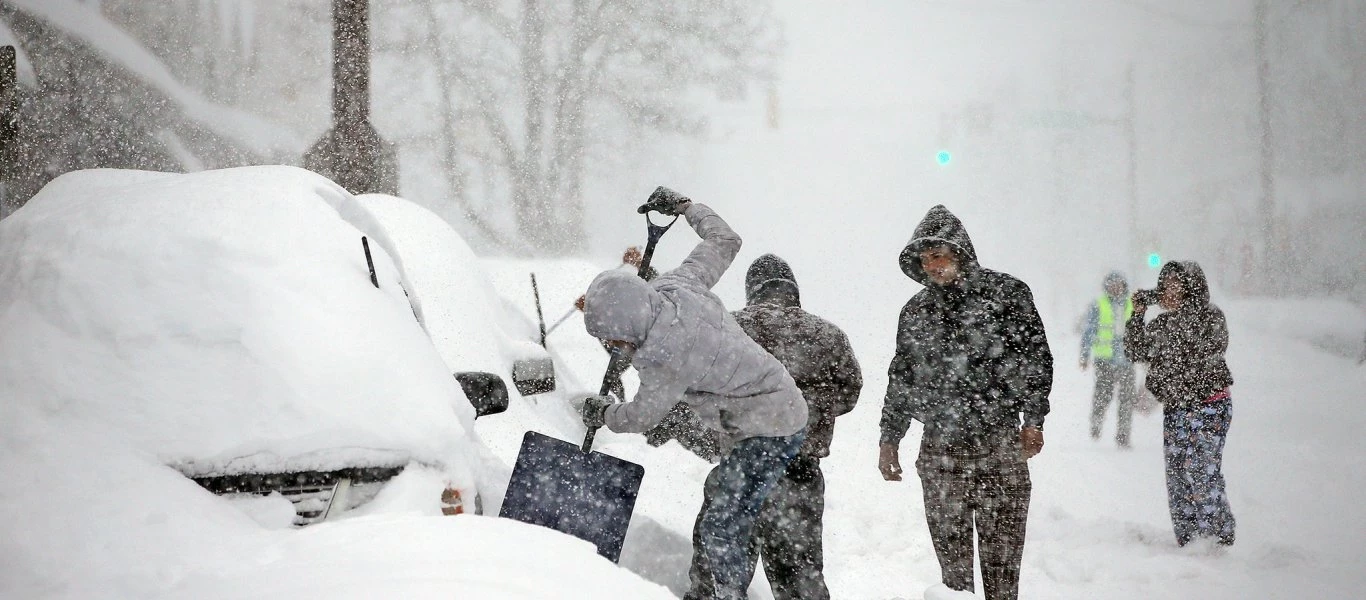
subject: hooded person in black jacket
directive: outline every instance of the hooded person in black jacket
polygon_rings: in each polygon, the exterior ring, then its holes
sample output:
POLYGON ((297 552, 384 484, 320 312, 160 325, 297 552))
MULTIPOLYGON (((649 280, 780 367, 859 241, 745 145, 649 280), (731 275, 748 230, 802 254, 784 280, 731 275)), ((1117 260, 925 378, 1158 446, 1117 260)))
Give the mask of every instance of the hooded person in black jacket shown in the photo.
POLYGON ((747 307, 732 314, 744 331, 784 365, 801 390, 809 408, 806 441, 761 509, 750 554, 751 574, 761 555, 775 600, 827 600, 831 597, 823 577, 823 519, 825 482, 819 460, 829 455, 836 418, 854 409, 863 384, 861 370, 845 332, 833 324, 802 309, 798 285, 790 266, 778 256, 767 254, 756 259, 747 272, 745 282, 747 307))
POLYGON ((1221 310, 1210 302, 1209 286, 1201 268, 1194 261, 1167 262, 1159 273, 1157 289, 1134 294, 1135 311, 1126 324, 1125 349, 1131 361, 1149 363, 1146 386, 1164 406, 1164 448, 1169 504, 1176 541, 1183 546, 1197 536, 1214 538, 1223 545, 1234 544, 1235 522, 1225 491, 1225 483, 1221 470, 1223 445, 1231 422, 1231 397, 1229 391, 1233 379, 1224 357, 1229 342, 1226 320, 1221 310), (1144 324, 1148 305, 1159 303, 1167 312, 1144 324))
POLYGON ((974 591, 973 559, 975 527, 986 599, 1016 599, 1031 486, 1026 461, 1043 449, 1043 423, 1049 409, 1053 362, 1043 327, 1028 286, 1012 276, 981 267, 963 224, 942 205, 930 210, 899 257, 904 274, 925 286, 902 309, 881 421, 880 471, 886 480, 900 481, 899 445, 913 418, 924 424, 916 468, 922 482, 927 523, 946 587, 962 591, 974 591))

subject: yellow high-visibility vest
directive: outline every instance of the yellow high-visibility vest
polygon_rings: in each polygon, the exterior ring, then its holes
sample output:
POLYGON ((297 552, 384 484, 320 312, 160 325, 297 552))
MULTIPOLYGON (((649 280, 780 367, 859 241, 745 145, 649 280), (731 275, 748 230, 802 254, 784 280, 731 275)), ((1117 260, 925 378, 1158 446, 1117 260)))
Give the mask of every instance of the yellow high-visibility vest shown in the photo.
MULTIPOLYGON (((1092 355, 1098 360, 1112 360, 1114 355, 1115 317, 1110 298, 1105 295, 1101 295, 1096 302, 1098 309, 1098 325, 1092 348, 1092 355)), ((1133 305, 1132 298, 1126 298, 1123 321, 1127 322, 1133 312, 1133 305)))

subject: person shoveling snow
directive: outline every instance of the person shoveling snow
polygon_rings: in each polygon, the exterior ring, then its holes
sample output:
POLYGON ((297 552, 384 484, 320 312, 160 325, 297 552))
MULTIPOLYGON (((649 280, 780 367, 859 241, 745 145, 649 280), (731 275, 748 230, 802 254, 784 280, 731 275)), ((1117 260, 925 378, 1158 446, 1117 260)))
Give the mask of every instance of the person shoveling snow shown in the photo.
POLYGON ((683 405, 718 435, 722 456, 705 481, 711 501, 703 504, 694 532, 694 551, 689 598, 701 598, 705 588, 715 588, 715 598, 745 598, 748 547, 757 511, 804 441, 808 414, 805 399, 784 366, 747 336, 711 290, 738 254, 742 240, 713 210, 661 187, 640 210, 684 217, 703 240, 678 267, 650 282, 617 269, 600 274, 590 285, 585 299, 585 327, 590 334, 609 344, 613 351, 629 355, 640 376, 640 388, 633 401, 615 404, 606 395, 586 398, 581 411, 585 425, 591 429, 604 425, 617 432, 643 433, 656 427, 683 405))

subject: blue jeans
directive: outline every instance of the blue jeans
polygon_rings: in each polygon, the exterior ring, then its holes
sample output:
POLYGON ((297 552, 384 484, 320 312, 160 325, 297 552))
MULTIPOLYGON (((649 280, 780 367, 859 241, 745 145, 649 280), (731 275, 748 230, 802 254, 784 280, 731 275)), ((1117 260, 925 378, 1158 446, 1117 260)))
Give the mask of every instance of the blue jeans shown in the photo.
POLYGON ((761 508, 789 463, 797 454, 805 438, 805 430, 791 436, 749 438, 738 442, 711 472, 706 479, 703 504, 695 525, 693 537, 694 551, 690 572, 691 588, 685 597, 691 600, 744 599, 751 575, 749 549, 755 524, 761 508))
POLYGON ((1235 536, 1235 521, 1225 490, 1225 481, 1221 471, 1222 453, 1231 418, 1231 398, 1203 403, 1186 408, 1167 409, 1164 413, 1164 449, 1169 505, 1176 541, 1183 546, 1196 537, 1212 537, 1225 544, 1232 544, 1235 536))

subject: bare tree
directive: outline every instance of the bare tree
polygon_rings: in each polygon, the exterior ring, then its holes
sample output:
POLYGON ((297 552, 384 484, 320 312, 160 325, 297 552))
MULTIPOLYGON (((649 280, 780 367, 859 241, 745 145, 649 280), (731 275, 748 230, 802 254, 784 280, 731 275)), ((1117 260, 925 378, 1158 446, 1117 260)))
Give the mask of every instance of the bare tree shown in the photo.
MULTIPOLYGON (((582 191, 587 165, 623 137, 653 132, 700 133, 706 124, 698 104, 707 89, 731 98, 743 94, 749 83, 771 79, 780 46, 776 22, 769 3, 751 0, 678 0, 647 2, 616 0, 424 0, 385 4, 377 20, 407 25, 385 29, 392 38, 380 42, 379 51, 395 53, 410 62, 419 55, 429 65, 436 97, 435 134, 430 140, 444 176, 448 195, 469 222, 494 244, 517 251, 561 252, 582 247, 584 226, 582 191)), ((412 86, 422 89, 415 67, 412 86)))

